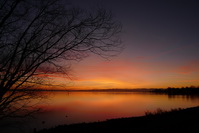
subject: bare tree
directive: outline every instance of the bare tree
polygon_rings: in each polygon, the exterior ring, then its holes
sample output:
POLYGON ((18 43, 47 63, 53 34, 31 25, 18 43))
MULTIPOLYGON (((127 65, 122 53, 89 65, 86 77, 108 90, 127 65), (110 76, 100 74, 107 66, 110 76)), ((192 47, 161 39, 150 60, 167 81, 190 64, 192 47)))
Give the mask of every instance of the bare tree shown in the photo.
MULTIPOLYGON (((19 90, 27 90, 36 84, 41 84, 41 79, 38 75, 43 75, 51 73, 59 73, 66 74, 67 72, 62 63, 63 62, 82 59, 90 53, 94 53, 103 57, 109 56, 120 49, 120 40, 118 36, 120 32, 121 28, 120 24, 114 21, 110 12, 100 7, 90 11, 81 10, 80 8, 76 8, 71 4, 65 1, 55 0, 1 0, 0 3, 0 117, 11 115, 16 116, 15 112, 20 109, 26 109, 21 101, 29 99, 30 97, 29 93, 22 91, 18 94, 19 90)), ((38 96, 31 94, 31 98, 38 98, 38 96)))

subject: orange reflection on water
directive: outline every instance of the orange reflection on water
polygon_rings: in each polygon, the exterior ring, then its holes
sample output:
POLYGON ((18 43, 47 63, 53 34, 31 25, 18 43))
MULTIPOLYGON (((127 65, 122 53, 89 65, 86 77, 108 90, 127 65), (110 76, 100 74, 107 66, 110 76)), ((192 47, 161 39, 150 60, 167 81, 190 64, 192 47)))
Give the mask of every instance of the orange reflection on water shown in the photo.
POLYGON ((145 111, 153 111, 160 108, 164 110, 169 110, 172 108, 184 108, 198 105, 199 99, 196 99, 196 101, 189 101, 180 97, 175 98, 171 99, 166 95, 154 95, 147 93, 128 93, 96 92, 54 92, 48 94, 50 99, 47 99, 45 103, 38 105, 43 109, 44 113, 40 116, 47 121, 53 121, 57 124, 62 124, 82 122, 86 122, 99 121, 114 118, 127 117, 144 115, 145 111))

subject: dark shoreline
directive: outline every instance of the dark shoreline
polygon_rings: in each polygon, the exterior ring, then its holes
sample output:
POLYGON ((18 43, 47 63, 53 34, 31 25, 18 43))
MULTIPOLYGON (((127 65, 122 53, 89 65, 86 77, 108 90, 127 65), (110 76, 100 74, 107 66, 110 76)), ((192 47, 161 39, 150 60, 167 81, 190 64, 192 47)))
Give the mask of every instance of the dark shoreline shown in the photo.
MULTIPOLYGON (((88 90, 84 89, 86 90, 82 89, 84 90, 77 89, 71 90, 73 89, 64 89, 66 90, 62 89, 63 90, 57 89, 52 90, 50 89, 21 89, 16 91, 23 92, 29 91, 34 92, 112 92, 110 93, 115 92, 148 92, 157 94, 161 94, 176 95, 199 95, 199 87, 191 86, 189 87, 180 87, 182 88, 169 87, 164 89, 162 88, 147 88, 131 89, 124 89, 126 88, 121 89, 117 88, 113 89, 90 89, 88 90)), ((8 91, 13 91, 12 89, 8 91)))
POLYGON ((46 129, 37 132, 40 133, 66 133, 64 132, 73 133, 80 133, 78 132, 85 133, 108 133, 112 132, 127 133, 131 132, 139 133, 137 132, 162 133, 189 133, 198 131, 199 121, 199 106, 195 107, 193 107, 185 109, 169 111, 156 114, 152 114, 144 116, 136 117, 123 118, 107 120, 106 121, 89 123, 83 123, 68 125, 61 125, 54 128, 46 129))

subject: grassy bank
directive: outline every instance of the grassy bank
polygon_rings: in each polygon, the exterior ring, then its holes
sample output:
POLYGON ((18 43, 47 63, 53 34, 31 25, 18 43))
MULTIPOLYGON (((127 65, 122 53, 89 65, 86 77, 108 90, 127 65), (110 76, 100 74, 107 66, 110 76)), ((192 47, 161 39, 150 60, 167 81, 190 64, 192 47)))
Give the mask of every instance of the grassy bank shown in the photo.
POLYGON ((127 118, 113 119, 101 122, 88 123, 84 123, 68 125, 57 126, 57 127, 40 131, 37 133, 77 133, 106 133, 115 132, 128 133, 133 132, 138 133, 138 132, 159 133, 185 133, 198 132, 199 128, 198 129, 199 123, 199 107, 193 107, 191 108, 174 110, 170 111, 160 111, 153 113, 147 113, 146 116, 136 117, 127 118))

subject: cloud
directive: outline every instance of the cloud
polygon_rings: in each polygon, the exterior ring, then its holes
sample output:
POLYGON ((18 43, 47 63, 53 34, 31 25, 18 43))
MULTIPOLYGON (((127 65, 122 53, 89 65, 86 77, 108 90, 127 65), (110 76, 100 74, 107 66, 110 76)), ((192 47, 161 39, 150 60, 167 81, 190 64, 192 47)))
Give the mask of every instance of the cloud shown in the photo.
POLYGON ((188 62, 184 65, 178 67, 177 70, 175 70, 177 73, 182 74, 189 74, 194 72, 198 72, 199 70, 199 61, 191 61, 189 62, 188 62))
POLYGON ((181 80, 177 82, 189 83, 198 82, 199 82, 199 79, 195 79, 193 80, 181 80))

